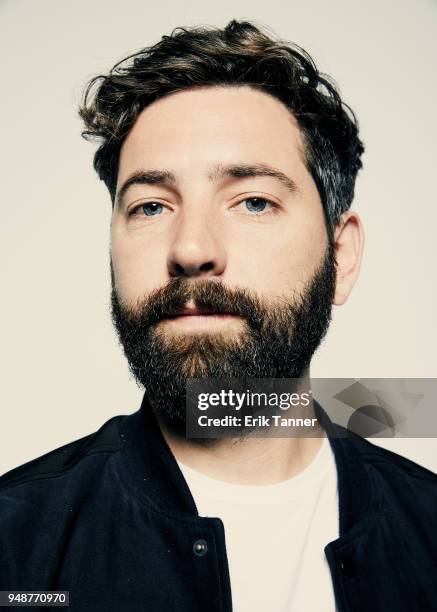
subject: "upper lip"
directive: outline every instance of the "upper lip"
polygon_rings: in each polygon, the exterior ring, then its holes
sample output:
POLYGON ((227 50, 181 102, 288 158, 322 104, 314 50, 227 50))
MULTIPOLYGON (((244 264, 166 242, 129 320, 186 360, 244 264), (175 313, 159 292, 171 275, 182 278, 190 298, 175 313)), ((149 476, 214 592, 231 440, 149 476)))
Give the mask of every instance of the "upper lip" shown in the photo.
POLYGON ((193 307, 186 307, 172 312, 167 315, 171 317, 180 316, 190 316, 201 315, 222 314, 227 314, 225 313, 219 313, 206 309, 199 308, 193 307))

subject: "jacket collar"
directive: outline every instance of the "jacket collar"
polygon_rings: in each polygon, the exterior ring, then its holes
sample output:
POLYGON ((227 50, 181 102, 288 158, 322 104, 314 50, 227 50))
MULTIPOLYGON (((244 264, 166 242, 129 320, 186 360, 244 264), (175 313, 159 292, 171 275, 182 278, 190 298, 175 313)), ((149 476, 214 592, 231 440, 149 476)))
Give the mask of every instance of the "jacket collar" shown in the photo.
POLYGON ((125 485, 129 488, 131 493, 142 502, 148 505, 152 504, 156 508, 166 512, 190 514, 197 517, 198 515, 194 500, 174 456, 169 447, 161 431, 146 395, 144 394, 140 409, 136 412, 121 419, 119 427, 123 448, 118 460, 118 467, 125 485))
POLYGON ((315 413, 327 435, 334 455, 337 469, 340 533, 341 537, 372 510, 373 501, 373 491, 368 471, 361 452, 361 438, 350 432, 346 429, 332 422, 328 415, 318 402, 315 402, 315 413))
MULTIPOLYGON (((140 408, 135 414, 121 418, 119 428, 123 451, 119 454, 118 467, 124 483, 131 493, 144 503, 151 504, 165 512, 180 513, 199 518, 194 500, 173 454, 164 438, 145 393, 140 408)), ((345 429, 333 423, 320 405, 316 402, 315 409, 317 418, 326 432, 334 454, 337 470, 340 530, 340 538, 370 511, 373 499, 370 479, 365 462, 360 452, 361 446, 359 437, 352 434, 345 429)))

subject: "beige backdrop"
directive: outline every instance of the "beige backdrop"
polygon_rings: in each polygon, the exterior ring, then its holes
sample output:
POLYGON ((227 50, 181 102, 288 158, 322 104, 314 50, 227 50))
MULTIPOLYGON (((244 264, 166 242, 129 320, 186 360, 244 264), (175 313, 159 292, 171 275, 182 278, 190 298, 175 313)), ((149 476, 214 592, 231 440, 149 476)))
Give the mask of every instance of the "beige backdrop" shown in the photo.
MULTIPOLYGON (((76 0, 72 2, 53 0, 0 0, 1 38, 1 157, 1 287, 1 426, 0 473, 96 429, 109 417, 137 410, 142 394, 130 377, 109 318, 110 281, 108 260, 110 205, 108 195, 92 170, 92 146, 82 141, 76 110, 85 79, 106 69, 129 52, 152 43, 178 25, 207 24, 224 25, 232 18, 247 18, 266 24, 283 37, 299 43, 311 53, 323 69, 335 77, 344 96, 358 114, 366 147, 365 168, 359 178, 354 206, 363 216, 367 241, 361 278, 348 303, 335 311, 329 336, 314 360, 313 377, 437 377, 435 350, 437 346, 435 260, 437 207, 436 192, 436 89, 435 75, 437 4, 429 0, 330 0, 283 1, 236 0, 210 3, 199 0, 148 2, 144 0, 76 0)), ((382 440, 383 444, 437 471, 437 440, 382 440)))

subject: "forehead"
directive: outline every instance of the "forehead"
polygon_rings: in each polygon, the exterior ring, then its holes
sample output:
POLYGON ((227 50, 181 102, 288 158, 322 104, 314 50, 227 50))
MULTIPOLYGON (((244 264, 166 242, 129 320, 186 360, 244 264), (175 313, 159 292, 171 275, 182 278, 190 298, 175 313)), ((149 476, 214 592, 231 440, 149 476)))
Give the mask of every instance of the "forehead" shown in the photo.
POLYGON ((119 177, 146 166, 169 168, 180 174, 193 172, 197 169, 218 163, 241 162, 262 162, 271 163, 285 172, 305 173, 303 139, 296 119, 283 103, 266 93, 247 85, 239 86, 206 86, 192 88, 167 95, 151 104, 141 112, 123 144, 120 155, 119 177))

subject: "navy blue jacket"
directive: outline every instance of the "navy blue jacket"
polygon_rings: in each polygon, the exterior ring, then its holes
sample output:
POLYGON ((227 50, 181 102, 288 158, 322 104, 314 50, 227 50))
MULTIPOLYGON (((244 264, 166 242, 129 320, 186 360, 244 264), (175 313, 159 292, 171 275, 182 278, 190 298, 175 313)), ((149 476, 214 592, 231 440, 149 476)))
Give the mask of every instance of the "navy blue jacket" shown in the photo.
MULTIPOLYGON (((70 610, 77 612, 127 612, 131 611, 176 612, 223 612, 233 610, 223 523, 219 518, 199 517, 189 489, 145 399, 135 414, 111 418, 98 431, 55 450, 8 472, 0 478, 0 590, 70 590, 70 610)), ((325 552, 329 565, 339 612, 424 612, 437 610, 437 476, 408 460, 357 437, 337 438, 332 435, 336 428, 325 415, 324 422, 336 459, 339 488, 340 538, 326 545, 325 552)))

